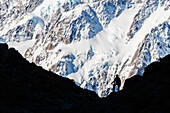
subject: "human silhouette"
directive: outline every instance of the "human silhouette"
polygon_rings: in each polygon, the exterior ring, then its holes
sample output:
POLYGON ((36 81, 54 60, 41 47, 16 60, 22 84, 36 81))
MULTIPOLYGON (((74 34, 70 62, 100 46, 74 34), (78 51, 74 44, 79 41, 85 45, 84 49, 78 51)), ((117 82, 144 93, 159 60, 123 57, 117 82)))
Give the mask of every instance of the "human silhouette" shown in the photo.
POLYGON ((118 88, 117 87, 118 92, 121 84, 121 78, 120 80, 119 75, 116 75, 115 79, 114 80, 113 89, 115 90, 116 85, 118 88))

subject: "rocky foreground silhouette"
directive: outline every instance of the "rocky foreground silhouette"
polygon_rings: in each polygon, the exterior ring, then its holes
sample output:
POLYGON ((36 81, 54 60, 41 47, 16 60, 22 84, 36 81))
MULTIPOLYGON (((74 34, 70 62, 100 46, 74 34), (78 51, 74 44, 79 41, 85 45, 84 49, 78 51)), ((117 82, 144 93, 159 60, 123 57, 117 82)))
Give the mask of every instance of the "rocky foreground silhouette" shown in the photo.
POLYGON ((0 113, 28 113, 32 112, 51 113, 67 112, 82 113, 93 113, 97 112, 110 113, 120 113, 124 112, 129 113, 167 113, 170 109, 170 71, 170 54, 158 62, 153 63, 147 67, 143 76, 137 75, 127 80, 123 90, 112 94, 105 98, 99 98, 95 93, 81 88, 75 85, 73 81, 63 78, 51 72, 49 72, 39 67, 34 64, 27 61, 14 49, 8 49, 8 46, 5 44, 0 44, 0 113))

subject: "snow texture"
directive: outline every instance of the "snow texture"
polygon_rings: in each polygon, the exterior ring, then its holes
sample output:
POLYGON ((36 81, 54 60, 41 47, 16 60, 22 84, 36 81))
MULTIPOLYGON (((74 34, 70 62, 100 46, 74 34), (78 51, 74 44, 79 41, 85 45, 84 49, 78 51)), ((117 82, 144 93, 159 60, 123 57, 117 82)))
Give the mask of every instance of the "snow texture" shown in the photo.
POLYGON ((37 0, 39 1, 26 0, 21 3, 12 0, 7 2, 1 2, 0 12, 1 11, 0 30, 0 40, 4 40, 9 46, 17 49, 28 61, 33 62, 37 65, 62 76, 74 80, 76 84, 81 87, 96 92, 101 97, 105 97, 115 90, 113 86, 115 75, 118 74, 121 80, 121 85, 120 90, 122 90, 126 79, 128 79, 138 74, 142 76, 146 67, 153 62, 157 61, 170 53, 170 0, 54 0, 37 0), (20 8, 25 9, 23 12, 20 8))

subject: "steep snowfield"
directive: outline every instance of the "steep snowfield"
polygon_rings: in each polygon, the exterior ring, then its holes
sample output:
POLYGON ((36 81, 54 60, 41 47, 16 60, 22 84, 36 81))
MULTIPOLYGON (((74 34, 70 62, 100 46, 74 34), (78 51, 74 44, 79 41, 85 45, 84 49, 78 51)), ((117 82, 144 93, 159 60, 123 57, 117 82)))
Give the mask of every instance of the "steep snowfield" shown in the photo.
MULTIPOLYGON (((140 6, 136 6, 136 8, 126 9, 122 15, 121 15, 117 18, 113 19, 109 25, 99 33, 97 34, 95 38, 88 40, 82 40, 78 43, 74 44, 70 44, 68 48, 64 49, 67 50, 69 53, 69 51, 73 51, 70 53, 74 53, 74 51, 75 51, 80 54, 87 53, 86 51, 91 49, 92 47, 93 53, 94 51, 92 58, 84 64, 83 68, 76 73, 73 73, 68 76, 71 79, 73 79, 80 83, 83 76, 85 75, 89 75, 89 72, 93 70, 95 70, 96 66, 100 71, 103 69, 99 69, 106 63, 110 63, 109 66, 116 64, 123 61, 124 62, 123 60, 127 58, 130 51, 127 51, 125 47, 124 38, 126 35, 128 31, 128 29, 132 20, 132 19, 136 13, 134 12, 138 11, 139 7, 140 6)), ((108 73, 112 74, 119 74, 114 71, 114 70, 110 69, 108 73)), ((90 81, 88 76, 84 76, 87 78, 83 78, 87 81, 86 82, 90 81)), ((63 50, 63 45, 62 48, 59 48, 63 50)))
POLYGON ((142 75, 146 66, 155 61, 160 61, 158 59, 170 54, 170 8, 170 0, 145 0, 147 1, 140 0, 136 1, 126 0, 126 2, 122 0, 92 0, 88 2, 85 0, 63 0, 49 1, 45 0, 33 10, 25 15, 18 24, 13 24, 9 27, 5 26, 5 28, 0 31, 0 37, 6 40, 10 47, 16 48, 25 58, 31 62, 33 62, 47 70, 49 70, 62 76, 74 80, 76 84, 83 88, 85 88, 96 92, 101 97, 105 97, 113 91, 113 82, 116 74, 119 74, 122 82, 121 89, 124 87, 125 80, 137 74, 142 75))
MULTIPOLYGON (((166 21, 168 21, 168 19, 170 16, 170 10, 164 11, 164 7, 162 7, 159 5, 157 10, 151 14, 149 18, 146 19, 146 22, 145 20, 140 30, 134 35, 134 39, 127 43, 129 43, 129 46, 134 45, 135 45, 133 49, 134 49, 132 54, 134 55, 134 51, 135 53, 137 46, 140 44, 135 42, 137 42, 137 41, 141 42, 146 35, 151 32, 152 28, 156 27, 160 24, 161 24, 166 21)), ((129 48, 131 47, 126 47, 129 48)))
POLYGON ((19 53, 23 55, 26 51, 26 48, 32 47, 34 44, 36 40, 34 39, 35 40, 31 40, 20 42, 21 43, 15 42, 8 42, 9 49, 10 48, 14 48, 19 51, 19 53))
POLYGON ((41 32, 41 31, 45 25, 44 20, 39 17, 34 15, 34 14, 31 12, 35 10, 35 8, 41 4, 43 0, 34 1, 28 0, 24 0, 20 1, 16 0, 11 0, 9 1, 4 1, 0 2, 0 15, 1 13, 0 22, 0 37, 4 39, 9 46, 9 47, 13 47, 17 49, 21 54, 25 54, 24 53, 28 47, 32 47, 36 40, 35 38, 37 34, 41 32))

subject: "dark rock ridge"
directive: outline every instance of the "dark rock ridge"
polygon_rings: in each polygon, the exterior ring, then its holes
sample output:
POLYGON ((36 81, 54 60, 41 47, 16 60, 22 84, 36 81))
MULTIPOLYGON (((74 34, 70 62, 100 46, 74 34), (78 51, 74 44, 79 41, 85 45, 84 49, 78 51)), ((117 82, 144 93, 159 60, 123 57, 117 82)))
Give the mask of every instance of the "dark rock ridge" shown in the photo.
POLYGON ((164 113, 169 111, 170 105, 170 96, 169 98, 170 90, 170 79, 169 74, 170 66, 170 54, 158 62, 153 63, 147 67, 143 76, 143 77, 137 75, 128 80, 127 81, 123 90, 117 93, 113 93, 106 98, 101 99, 93 92, 86 90, 80 88, 73 83, 73 81, 63 78, 51 72, 46 71, 32 63, 31 64, 22 57, 18 52, 13 49, 8 49, 8 46, 5 44, 0 44, 0 112, 3 113, 25 113, 36 112, 47 113, 59 112, 90 113, 100 112, 107 113, 120 113, 124 112, 129 113, 164 113))

